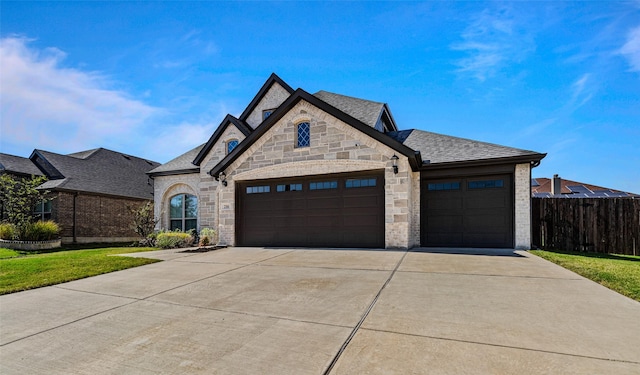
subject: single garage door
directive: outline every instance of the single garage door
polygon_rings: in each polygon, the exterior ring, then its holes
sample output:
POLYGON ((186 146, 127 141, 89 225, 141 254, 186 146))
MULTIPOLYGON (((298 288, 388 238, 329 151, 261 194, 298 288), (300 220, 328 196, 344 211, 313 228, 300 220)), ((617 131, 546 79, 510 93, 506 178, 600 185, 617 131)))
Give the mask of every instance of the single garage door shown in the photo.
POLYGON ((241 246, 278 246, 378 248, 384 246, 384 171, 372 171, 367 173, 322 175, 282 179, 239 182, 237 186, 236 241, 241 246))
POLYGON ((512 176, 507 174, 476 177, 440 179, 422 179, 421 186, 422 246, 457 247, 494 247, 509 248, 513 247, 513 209, 512 176))

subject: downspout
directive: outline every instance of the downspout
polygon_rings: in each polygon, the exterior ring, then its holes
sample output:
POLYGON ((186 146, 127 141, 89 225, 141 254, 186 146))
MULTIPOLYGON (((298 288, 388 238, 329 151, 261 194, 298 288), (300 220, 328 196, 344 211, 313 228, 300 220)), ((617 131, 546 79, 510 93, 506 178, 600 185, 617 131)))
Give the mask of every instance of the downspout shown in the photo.
POLYGON ((72 229, 73 243, 76 244, 77 242, 77 232, 76 234, 77 218, 76 212, 77 206, 77 198, 79 193, 75 192, 73 196, 73 222, 72 229))

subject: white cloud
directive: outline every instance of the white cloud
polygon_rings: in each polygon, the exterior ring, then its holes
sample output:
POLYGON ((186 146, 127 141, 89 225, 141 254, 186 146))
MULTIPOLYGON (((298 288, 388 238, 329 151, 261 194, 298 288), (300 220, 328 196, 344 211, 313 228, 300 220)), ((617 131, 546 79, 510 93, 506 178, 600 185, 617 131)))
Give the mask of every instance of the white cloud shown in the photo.
POLYGON ((459 68, 457 72, 471 75, 480 81, 484 81, 493 76, 508 64, 522 61, 526 55, 536 49, 532 36, 523 30, 523 25, 519 24, 514 15, 509 10, 491 11, 486 9, 475 17, 474 21, 469 25, 461 35, 463 41, 452 45, 451 49, 464 52, 468 56, 455 62, 459 68))
POLYGON ((19 37, 8 37, 0 39, 0 84, 3 93, 0 98, 2 143, 33 148, 39 147, 64 152, 72 152, 92 147, 108 146, 110 137, 129 137, 153 116, 162 111, 130 97, 125 93, 111 88, 107 78, 98 73, 63 67, 62 63, 66 57, 65 53, 55 48, 37 50, 29 45, 32 40, 19 37))
POLYGON ((619 53, 626 57, 630 66, 630 70, 636 72, 640 72, 640 26, 638 26, 633 29, 627 34, 627 38, 625 43, 620 50, 619 53))

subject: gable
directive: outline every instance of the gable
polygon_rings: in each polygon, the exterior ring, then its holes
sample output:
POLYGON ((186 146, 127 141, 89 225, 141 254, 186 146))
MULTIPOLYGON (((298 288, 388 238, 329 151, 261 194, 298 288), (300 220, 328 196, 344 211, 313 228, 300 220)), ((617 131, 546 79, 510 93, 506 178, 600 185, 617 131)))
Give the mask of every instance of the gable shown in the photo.
POLYGON ((260 90, 240 116, 238 119, 245 122, 254 129, 263 122, 263 111, 268 110, 274 110, 280 106, 294 91, 294 90, 274 73, 272 73, 260 90))
POLYGON ((330 172, 344 172, 354 170, 371 170, 384 168, 396 151, 384 144, 364 134, 350 125, 301 99, 249 148, 226 169, 227 176, 237 176, 243 179, 252 178, 263 178, 271 174, 276 177, 328 173, 330 168, 338 168, 330 172), (303 122, 310 124, 310 145, 305 147, 296 147, 297 125, 303 122))
MULTIPOLYGON (((222 135, 226 132, 229 127, 234 127, 243 134, 241 137, 243 139, 251 133, 251 128, 244 122, 228 114, 223 120, 204 146, 200 149, 194 159, 192 160, 192 164, 196 166, 200 166, 205 157, 209 154, 214 145, 220 140, 222 135)), ((238 136, 237 140, 241 141, 240 136, 238 136)))

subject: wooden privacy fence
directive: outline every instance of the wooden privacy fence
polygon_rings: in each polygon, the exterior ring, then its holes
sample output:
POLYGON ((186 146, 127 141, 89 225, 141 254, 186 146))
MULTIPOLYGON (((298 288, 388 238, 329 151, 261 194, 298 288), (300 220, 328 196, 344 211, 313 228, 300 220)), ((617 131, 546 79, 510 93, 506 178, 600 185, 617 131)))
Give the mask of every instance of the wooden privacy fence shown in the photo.
POLYGON ((640 255, 640 199, 618 198, 532 198, 532 246, 542 249, 610 253, 633 255, 640 255))

